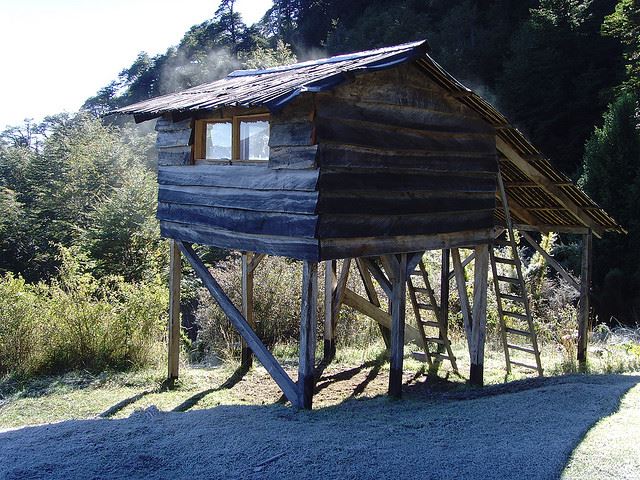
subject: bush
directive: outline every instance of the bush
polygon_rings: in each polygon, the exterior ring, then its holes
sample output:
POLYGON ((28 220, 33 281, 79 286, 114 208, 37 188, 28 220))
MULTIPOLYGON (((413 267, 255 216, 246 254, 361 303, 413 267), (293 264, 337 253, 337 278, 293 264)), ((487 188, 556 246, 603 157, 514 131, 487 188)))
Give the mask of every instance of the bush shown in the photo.
MULTIPOLYGON (((254 308, 256 324, 256 333, 270 350, 278 344, 290 344, 297 347, 299 329, 301 305, 302 264, 298 261, 294 261, 279 257, 266 257, 255 270, 254 285, 254 308)), ((228 358, 238 358, 240 351, 240 338, 226 317, 206 290, 201 288, 195 318, 199 329, 195 347, 197 355, 216 355, 228 358)), ((369 345, 380 339, 380 333, 376 323, 343 304, 336 332, 338 344, 343 347, 360 347, 369 345)), ((217 262, 212 272, 218 282, 240 311, 242 303, 241 296, 241 267, 240 258, 236 256, 217 262)), ((321 336, 324 313, 324 270, 322 262, 319 266, 318 321, 319 327, 318 332, 321 336)), ((366 296, 354 261, 352 261, 348 283, 349 288, 364 296, 366 296)), ((383 293, 379 291, 380 300, 384 302, 383 293)), ((317 345, 323 346, 320 340, 317 345)))
POLYGON ((21 278, 9 273, 0 278, 0 372, 26 376, 41 373, 51 373, 74 369, 101 370, 112 368, 121 369, 144 366, 151 362, 155 348, 165 332, 165 317, 168 307, 168 296, 165 286, 158 280, 151 283, 127 283, 120 277, 112 276, 97 280, 84 270, 82 257, 77 250, 62 250, 62 266, 58 277, 49 283, 28 284, 21 278))

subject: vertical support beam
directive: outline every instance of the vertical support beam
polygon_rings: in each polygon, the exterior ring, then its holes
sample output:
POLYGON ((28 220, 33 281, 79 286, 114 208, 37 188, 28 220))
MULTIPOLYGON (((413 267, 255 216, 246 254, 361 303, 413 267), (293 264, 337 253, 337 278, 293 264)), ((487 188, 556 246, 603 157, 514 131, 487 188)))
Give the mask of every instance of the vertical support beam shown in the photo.
MULTIPOLYGON (((440 300, 441 316, 443 320, 444 331, 443 332, 444 338, 448 338, 449 314, 449 308, 450 286, 449 281, 450 259, 450 249, 443 249, 442 252, 440 286, 441 289, 440 294, 440 300)), ((440 352, 444 351, 444 345, 438 345, 438 351, 440 352)))
MULTIPOLYGON (((471 345, 471 337, 472 327, 471 312, 466 287, 466 281, 464 269, 464 264, 461 260, 458 247, 451 249, 451 255, 453 262, 453 267, 460 301, 460 305, 463 317, 463 324, 469 349, 471 345)), ((475 258, 475 251, 473 255, 475 258)))
MULTIPOLYGON (((242 252, 242 311, 243 315, 253 330, 255 331, 254 307, 254 272, 250 267, 250 262, 256 256, 249 252, 242 252)), ((241 368, 247 370, 251 368, 253 361, 253 357, 252 352, 244 339, 242 339, 241 348, 241 368)))
POLYGON ((170 238, 169 243, 169 313, 168 336, 168 382, 170 386, 178 378, 179 370, 179 361, 180 339, 181 324, 180 315, 180 293, 181 271, 181 255, 180 250, 176 241, 170 238))
POLYGON ((590 327, 590 294, 592 271, 592 233, 590 230, 587 234, 582 235, 582 254, 580 288, 578 325, 578 338, 577 359, 581 368, 586 367, 587 356, 588 338, 590 327))
POLYGON ((478 386, 483 386, 484 351, 486 330, 487 288, 488 274, 489 254, 488 245, 480 245, 475 247, 474 286, 470 351, 470 384, 478 386))
POLYGON ((336 322, 334 315, 333 301, 337 288, 337 260, 325 261, 325 275, 324 306, 325 313, 324 322, 324 351, 323 358, 325 362, 330 362, 335 357, 335 335, 334 326, 336 322))
POLYGON ((389 276, 393 272, 392 277, 391 316, 392 316, 391 331, 391 350, 389 383, 389 395, 393 397, 400 398, 402 393, 402 385, 404 346, 405 317, 406 295, 407 269, 407 254, 403 253, 397 256, 389 256, 387 262, 390 268, 389 276))
POLYGON ((299 404, 302 408, 308 409, 312 408, 313 391, 315 382, 314 377, 317 321, 318 280, 317 267, 317 262, 304 261, 303 266, 301 318, 300 323, 300 338, 298 384, 299 404))
MULTIPOLYGON (((359 257, 356 262, 366 293, 370 303, 377 307, 381 305, 370 273, 364 261, 359 257)), ((390 338, 391 334, 389 329, 381 324, 378 324, 382 336, 387 350, 390 346, 390 338)))

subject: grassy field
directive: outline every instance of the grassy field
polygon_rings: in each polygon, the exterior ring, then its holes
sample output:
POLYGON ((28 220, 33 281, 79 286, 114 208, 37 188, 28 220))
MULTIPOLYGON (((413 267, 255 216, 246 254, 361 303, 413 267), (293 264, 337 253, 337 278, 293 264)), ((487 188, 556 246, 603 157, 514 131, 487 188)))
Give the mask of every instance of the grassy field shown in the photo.
MULTIPOLYGON (((574 440, 562 461, 566 462, 572 452, 563 475, 568 479, 611 478, 640 478, 640 385, 633 374, 619 376, 628 380, 615 380, 618 376, 609 374, 637 368, 637 360, 624 346, 594 346, 591 351, 590 374, 557 376, 575 371, 576 367, 558 348, 544 348, 543 364, 549 377, 538 380, 527 370, 515 370, 511 376, 505 376, 503 355, 494 348, 489 348, 486 355, 486 388, 480 390, 467 387, 465 376, 468 368, 464 346, 458 342, 455 349, 461 375, 444 366, 436 377, 425 374, 424 365, 407 356, 403 402, 392 403, 385 397, 388 378, 388 365, 383 345, 339 350, 336 361, 324 371, 317 385, 313 415, 380 407, 380 402, 409 411, 416 409, 426 416, 429 408, 453 408, 451 402, 486 402, 489 408, 502 408, 494 402, 511 402, 521 394, 524 404, 541 401, 541 394, 577 394, 579 388, 596 388, 594 395, 602 395, 611 405, 604 410, 601 402, 596 402, 581 421, 581 428, 573 432, 574 440), (612 389, 611 399, 600 388, 612 389), (578 440, 588 432, 578 446, 578 440)), ((85 371, 21 382, 7 377, 0 384, 0 431, 69 420, 104 418, 123 420, 135 418, 139 412, 216 412, 217 408, 262 406, 270 416, 283 409, 284 400, 278 388, 260 365, 245 373, 238 372, 236 363, 218 363, 206 365, 182 365, 181 378, 173 390, 163 389, 164 370, 160 367, 139 372, 91 374, 85 371)), ((291 347, 284 346, 275 350, 290 375, 295 379, 296 367, 291 347)), ((544 412, 522 412, 534 416, 544 412)), ((465 403, 459 404, 464 415, 465 403)), ((583 415, 578 407, 576 415, 583 415)), ((469 422, 464 416, 459 421, 469 422)))

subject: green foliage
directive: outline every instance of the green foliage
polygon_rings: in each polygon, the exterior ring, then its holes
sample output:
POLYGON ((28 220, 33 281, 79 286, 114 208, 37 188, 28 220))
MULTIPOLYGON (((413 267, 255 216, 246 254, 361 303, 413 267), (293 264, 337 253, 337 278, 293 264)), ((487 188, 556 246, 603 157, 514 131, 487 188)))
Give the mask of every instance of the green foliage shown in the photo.
POLYGON ((570 0, 548 0, 540 2, 539 8, 532 10, 531 16, 514 35, 504 65, 504 72, 498 83, 499 98, 510 118, 527 133, 538 147, 553 159, 555 165, 571 176, 577 171, 585 140, 604 109, 609 90, 619 82, 618 53, 615 46, 607 39, 600 37, 598 33, 602 19, 599 11, 594 9, 589 2, 570 0))
POLYGON ((131 279, 138 278, 141 265, 148 265, 147 259, 156 255, 158 236, 153 229, 155 224, 153 207, 155 182, 148 171, 150 142, 146 135, 139 136, 126 129, 120 131, 104 126, 97 120, 85 114, 72 116, 60 115, 46 119, 37 129, 39 138, 25 142, 15 142, 12 136, 1 136, 5 143, 0 149, 0 202, 7 213, 0 221, 0 269, 22 274, 26 279, 36 281, 54 274, 58 265, 57 243, 67 246, 79 245, 89 248, 96 259, 111 264, 101 266, 103 273, 120 273, 131 279), (123 254, 126 245, 127 250, 141 255, 136 258, 123 254), (108 218, 107 208, 120 208, 108 218), (122 231, 114 232, 115 227, 122 227, 122 231), (115 219, 113 214, 122 216, 115 219))
POLYGON ((635 90, 637 94, 640 90, 640 6, 636 0, 619 0, 613 13, 605 18, 602 28, 603 34, 611 36, 620 40, 624 47, 624 56, 626 63, 627 76, 626 85, 635 90))
POLYGON ((48 283, 28 284, 23 278, 7 274, 0 278, 0 372, 23 376, 74 369, 102 370, 110 368, 122 369, 147 365, 152 362, 157 342, 163 338, 168 304, 168 294, 162 282, 157 278, 145 283, 127 283, 121 277, 111 276, 98 280, 87 271, 91 263, 76 249, 61 248, 62 266, 57 278, 48 283))
POLYGON ((604 125, 596 129, 586 145, 580 184, 586 192, 629 231, 629 235, 607 235, 601 240, 594 243, 594 282, 596 286, 597 305, 601 319, 606 321, 613 317, 630 322, 637 321, 637 311, 640 301, 637 292, 640 285, 640 135, 636 115, 638 98, 630 93, 623 93, 610 106, 604 117, 604 125))
POLYGON ((160 271, 162 265, 166 263, 166 249, 161 241, 158 223, 155 217, 157 198, 157 186, 155 177, 142 167, 132 167, 126 171, 121 185, 116 187, 100 202, 88 216, 88 226, 79 242, 96 262, 96 270, 100 275, 117 274, 128 280, 140 280, 147 274, 160 271))

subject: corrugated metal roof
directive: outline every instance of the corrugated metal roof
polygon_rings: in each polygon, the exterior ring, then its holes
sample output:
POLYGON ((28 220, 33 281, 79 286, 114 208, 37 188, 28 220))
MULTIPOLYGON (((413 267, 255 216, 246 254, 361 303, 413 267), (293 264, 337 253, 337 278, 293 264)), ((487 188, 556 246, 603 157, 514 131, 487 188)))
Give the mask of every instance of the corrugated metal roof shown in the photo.
MULTIPOLYGON (((500 167, 508 198, 520 207, 521 215, 513 211, 516 222, 532 225, 577 227, 592 226, 597 234, 607 231, 626 232, 616 222, 565 175, 559 171, 530 143, 526 137, 489 103, 459 82, 430 57, 428 44, 425 40, 406 44, 261 70, 242 70, 233 72, 223 79, 178 92, 154 98, 115 110, 112 114, 133 114, 138 121, 154 118, 166 113, 178 113, 215 110, 225 107, 265 107, 272 111, 277 111, 302 92, 317 92, 329 90, 355 75, 389 68, 412 61, 432 79, 458 100, 474 110, 496 128, 497 136, 509 146, 544 178, 545 186, 537 178, 532 178, 506 156, 500 156, 500 167), (557 191, 576 206, 578 211, 558 201, 557 191), (549 184, 556 191, 556 195, 549 191, 549 184)), ((495 213, 498 222, 504 218, 499 208, 495 213)))
POLYGON ((140 119, 154 118, 165 113, 210 110, 231 106, 251 107, 263 106, 275 112, 302 92, 317 92, 331 89, 359 72, 369 72, 389 68, 426 54, 429 48, 426 40, 401 45, 300 63, 292 65, 261 70, 242 70, 233 72, 223 79, 133 104, 116 110, 110 113, 133 114, 140 119))

